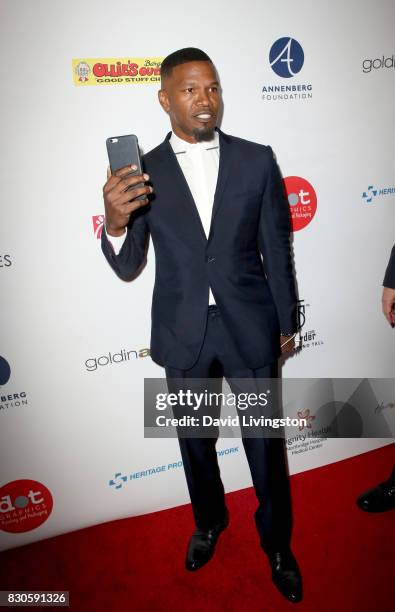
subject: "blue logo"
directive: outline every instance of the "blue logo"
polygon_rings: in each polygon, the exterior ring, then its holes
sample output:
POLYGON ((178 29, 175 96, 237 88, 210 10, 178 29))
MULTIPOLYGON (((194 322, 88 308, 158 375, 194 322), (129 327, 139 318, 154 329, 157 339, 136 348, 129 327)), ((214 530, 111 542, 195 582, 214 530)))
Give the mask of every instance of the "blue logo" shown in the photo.
POLYGON ((294 76, 299 73, 303 66, 304 62, 304 52, 299 42, 290 37, 283 37, 274 42, 270 50, 269 57, 270 66, 277 75, 284 78, 289 78, 294 76))
POLYGON ((362 198, 366 199, 366 203, 370 203, 372 202, 374 197, 377 196, 377 189, 374 189, 373 185, 369 185, 367 191, 363 191, 362 198))
POLYGON ((375 198, 380 196, 395 195, 395 187, 389 187, 376 189, 373 185, 369 185, 366 191, 363 192, 362 197, 366 203, 372 203, 375 198))
POLYGON ((5 385, 8 381, 10 377, 11 373, 11 369, 9 364, 6 360, 6 359, 1 356, 0 357, 0 386, 5 385))
POLYGON ((127 482, 128 478, 126 475, 122 475, 121 473, 116 473, 114 477, 114 479, 110 479, 109 484, 109 486, 115 486, 115 489, 119 489, 122 488, 123 484, 127 482))

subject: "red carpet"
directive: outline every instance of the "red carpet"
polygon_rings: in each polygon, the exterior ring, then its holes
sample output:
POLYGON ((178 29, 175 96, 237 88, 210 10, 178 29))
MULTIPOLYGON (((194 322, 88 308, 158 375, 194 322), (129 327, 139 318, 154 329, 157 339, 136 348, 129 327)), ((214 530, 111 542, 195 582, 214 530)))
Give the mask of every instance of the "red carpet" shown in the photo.
POLYGON ((291 480, 295 523, 293 549, 299 561, 304 579, 304 601, 298 605, 288 604, 272 586, 267 562, 259 547, 253 519, 256 502, 253 490, 249 489, 226 495, 230 514, 230 526, 221 536, 215 557, 207 566, 196 573, 186 572, 183 567, 186 544, 193 528, 190 507, 186 506, 139 517, 108 523, 2 553, 0 559, 2 574, 1 589, 69 590, 72 611, 139 611, 210 612, 229 611, 268 612, 295 609, 318 612, 386 612, 395 609, 394 585, 395 575, 395 510, 375 516, 361 512, 354 503, 359 493, 388 477, 395 462, 395 446, 391 445, 366 454, 294 476, 291 480))

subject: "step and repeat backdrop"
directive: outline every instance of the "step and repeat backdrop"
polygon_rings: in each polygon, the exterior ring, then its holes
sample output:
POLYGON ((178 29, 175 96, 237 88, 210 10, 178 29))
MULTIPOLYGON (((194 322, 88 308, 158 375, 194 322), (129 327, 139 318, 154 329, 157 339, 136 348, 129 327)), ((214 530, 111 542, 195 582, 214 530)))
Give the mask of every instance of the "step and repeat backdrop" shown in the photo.
MULTIPOLYGON (((163 377, 165 372, 149 358, 150 310, 156 260, 151 243, 146 268, 134 282, 121 282, 109 268, 99 248, 103 217, 102 188, 106 180, 106 137, 136 133, 144 153, 162 141, 169 130, 169 120, 158 104, 161 59, 172 51, 189 45, 204 49, 212 58, 220 75, 224 99, 223 132, 273 146, 289 198, 303 349, 283 365, 283 376, 294 378, 394 377, 395 336, 381 313, 381 284, 395 237, 395 194, 393 114, 395 63, 393 33, 395 14, 393 0, 333 2, 254 0, 239 2, 201 0, 198 7, 187 11, 183 0, 153 1, 146 5, 129 0, 97 1, 0 1, 3 92, 0 102, 2 134, 0 255, 1 309, 0 356, 0 534, 1 548, 6 549, 93 524, 179 505, 189 502, 177 439, 145 439, 143 425, 143 378, 163 377)), ((287 442, 291 474, 318 467, 390 443, 391 439, 316 439, 307 427, 287 442)), ((240 439, 222 438, 217 446, 221 471, 227 492, 252 485, 240 439)), ((307 393, 301 412, 313 418, 313 407, 307 393)))

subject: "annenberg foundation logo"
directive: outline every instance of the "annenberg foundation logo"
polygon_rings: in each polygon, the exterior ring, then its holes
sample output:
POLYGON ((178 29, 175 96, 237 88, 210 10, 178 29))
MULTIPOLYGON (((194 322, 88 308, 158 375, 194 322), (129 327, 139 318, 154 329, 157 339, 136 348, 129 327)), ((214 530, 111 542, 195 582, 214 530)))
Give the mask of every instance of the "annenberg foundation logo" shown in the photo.
POLYGON ((291 176, 283 179, 286 192, 288 197, 291 219, 291 228, 293 232, 299 231, 309 225, 316 213, 317 207, 317 197, 313 186, 304 178, 296 176, 291 176))
POLYGON ((11 368, 8 362, 4 357, 0 356, 0 386, 6 385, 9 380, 11 375, 11 368))
POLYGON ((80 58, 72 60, 73 83, 77 86, 103 85, 140 84, 147 84, 158 83, 160 80, 160 68, 164 57, 154 57, 128 58, 80 58))
POLYGON ((19 407, 19 406, 28 404, 27 394, 25 391, 9 393, 1 387, 6 386, 9 381, 11 377, 11 367, 7 360, 4 357, 0 356, 0 414, 7 409, 19 407))
POLYGON ((52 511, 53 505, 53 498, 48 488, 38 481, 32 480, 24 479, 10 482, 0 488, 0 529, 6 532, 13 533, 20 533, 30 531, 42 525, 49 517, 52 511))
POLYGON ((279 82, 272 84, 265 84, 262 88, 262 99, 267 102, 272 101, 283 101, 306 100, 312 98, 312 87, 311 83, 301 83, 293 80, 301 71, 304 65, 305 59, 304 51, 300 43, 293 37, 287 36, 279 39, 274 42, 270 48, 268 65, 274 74, 281 79, 279 82), (282 84, 282 79, 292 80, 292 83, 282 84))
POLYGON ((283 37, 277 40, 271 47, 269 55, 270 66, 277 75, 284 78, 289 78, 294 76, 299 73, 303 66, 304 62, 304 53, 302 48, 298 41, 292 38, 283 37))
POLYGON ((94 215, 96 216, 92 216, 92 220, 95 238, 100 239, 102 234, 104 222, 104 215, 94 215))

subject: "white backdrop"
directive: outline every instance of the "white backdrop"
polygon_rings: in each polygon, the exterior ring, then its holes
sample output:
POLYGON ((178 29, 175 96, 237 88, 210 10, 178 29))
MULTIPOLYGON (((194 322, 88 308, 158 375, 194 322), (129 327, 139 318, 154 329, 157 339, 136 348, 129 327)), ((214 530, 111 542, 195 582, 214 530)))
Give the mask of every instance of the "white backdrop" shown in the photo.
MULTIPOLYGON (((221 78, 225 105, 223 131, 272 146, 284 177, 301 176, 315 188, 318 209, 311 223, 293 235, 299 293, 305 313, 305 349, 286 363, 282 375, 292 377, 393 377, 394 336, 380 311, 381 283, 395 236, 394 210, 395 202, 393 115, 394 84, 393 27, 395 12, 392 0, 315 3, 267 0, 238 2, 201 0, 197 11, 186 11, 182 0, 165 3, 154 0, 148 6, 132 1, 1 0, 1 43, 3 61, 2 126, 0 277, 2 304, 0 383, 1 471, 0 508, 1 548, 9 548, 95 523, 178 505, 189 501, 176 440, 143 439, 142 389, 144 377, 159 377, 165 373, 147 357, 130 355, 122 361, 119 355, 106 364, 106 356, 149 348, 151 296, 155 262, 151 244, 146 269, 132 284, 118 280, 103 258, 91 218, 103 213, 102 192, 107 166, 105 138, 135 132, 145 153, 158 144, 169 130, 168 119, 157 102, 158 84, 76 86, 73 82, 72 59, 162 57, 183 46, 199 46, 213 58, 221 78), (269 64, 269 52, 275 41, 284 37, 296 39, 304 51, 304 63, 299 73, 289 78, 279 77, 269 64), (312 97, 282 100, 261 99, 263 86, 309 84, 312 97), (49 503, 40 492, 45 485, 53 499, 53 511, 41 525, 34 526, 40 503, 44 517, 49 503), (33 497, 27 498, 26 479, 36 481, 33 497), (361 194, 374 192, 371 203, 361 194)), ((325 440, 319 448, 288 454, 292 473, 323 465, 382 445, 391 440, 325 440)), ((251 485, 250 477, 240 441, 222 439, 218 444, 221 470, 227 492, 251 485)))

